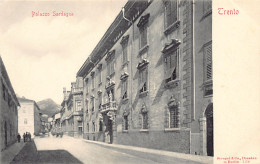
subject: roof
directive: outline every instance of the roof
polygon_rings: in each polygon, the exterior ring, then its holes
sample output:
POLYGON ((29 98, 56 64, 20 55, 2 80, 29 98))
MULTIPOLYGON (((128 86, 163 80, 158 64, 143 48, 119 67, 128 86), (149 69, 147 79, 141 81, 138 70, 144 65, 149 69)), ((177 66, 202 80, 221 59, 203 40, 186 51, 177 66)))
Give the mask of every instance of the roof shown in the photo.
MULTIPOLYGON (((77 73, 77 77, 83 77, 89 73, 94 67, 110 50, 113 46, 130 27, 132 24, 123 18, 123 14, 121 10, 119 13, 96 46, 89 56, 83 64, 77 73)), ((145 0, 139 1, 129 0, 125 5, 124 7, 125 11, 125 17, 129 18, 133 23, 138 18, 149 5, 152 1, 145 0)))
POLYGON ((33 100, 28 99, 23 97, 21 98, 19 97, 18 99, 20 103, 34 103, 34 104, 37 108, 39 111, 40 109, 37 103, 33 100))

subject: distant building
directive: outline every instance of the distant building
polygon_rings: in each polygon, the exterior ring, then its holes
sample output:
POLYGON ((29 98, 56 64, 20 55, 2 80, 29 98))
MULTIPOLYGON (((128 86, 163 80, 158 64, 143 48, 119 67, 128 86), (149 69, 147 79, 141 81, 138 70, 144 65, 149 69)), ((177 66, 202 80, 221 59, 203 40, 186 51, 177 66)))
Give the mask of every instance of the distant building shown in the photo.
POLYGON ((185 0, 181 1, 175 0, 159 0, 128 1, 125 5, 123 10, 119 13, 93 51, 86 60, 76 75, 84 79, 84 138, 103 142, 129 145, 202 155, 213 155, 213 110, 212 97, 213 93, 212 86, 212 5, 210 0, 185 0))
POLYGON ((71 91, 66 91, 66 88, 63 89, 64 99, 61 105, 62 106, 61 113, 61 120, 62 131, 66 134, 72 136, 78 137, 82 137, 83 131, 83 101, 82 103, 83 97, 83 82, 82 78, 78 77, 76 81, 71 83, 71 91))
POLYGON ((40 109, 35 101, 33 100, 28 99, 24 98, 18 98, 19 102, 20 102, 21 106, 18 110, 18 132, 22 135, 27 132, 30 132, 32 136, 37 135, 39 135, 40 132, 42 132, 42 122, 40 113, 40 109))
POLYGON ((1 143, 0 147, 1 151, 10 145, 17 141, 18 127, 18 118, 17 107, 20 105, 18 101, 7 72, 1 57, 0 55, 0 109, 1 117, 0 115, 1 121, 0 119, 1 129, 1 135, 0 133, 1 139, 0 141, 1 143))

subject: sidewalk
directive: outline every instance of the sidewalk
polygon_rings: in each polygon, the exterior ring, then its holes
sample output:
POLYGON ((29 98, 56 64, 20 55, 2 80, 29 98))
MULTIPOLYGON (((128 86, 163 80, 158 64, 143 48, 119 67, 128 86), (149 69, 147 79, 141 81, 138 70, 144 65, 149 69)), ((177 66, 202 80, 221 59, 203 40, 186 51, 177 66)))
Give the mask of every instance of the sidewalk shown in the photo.
POLYGON ((109 144, 102 142, 88 140, 81 138, 76 138, 68 136, 63 136, 65 137, 69 137, 75 139, 79 139, 85 141, 85 142, 94 144, 99 145, 106 148, 115 150, 133 155, 138 156, 145 156, 155 160, 156 161, 166 163, 171 163, 171 161, 178 159, 184 163, 187 163, 189 161, 188 163, 197 163, 209 164, 213 163, 213 157, 205 156, 194 155, 190 154, 186 154, 174 152, 167 151, 161 150, 153 149, 138 147, 124 145, 114 144, 109 144))
POLYGON ((19 143, 17 142, 10 146, 6 149, 1 152, 1 161, 0 163, 3 164, 7 164, 11 163, 14 158, 21 150, 24 146, 26 144, 22 141, 19 143))

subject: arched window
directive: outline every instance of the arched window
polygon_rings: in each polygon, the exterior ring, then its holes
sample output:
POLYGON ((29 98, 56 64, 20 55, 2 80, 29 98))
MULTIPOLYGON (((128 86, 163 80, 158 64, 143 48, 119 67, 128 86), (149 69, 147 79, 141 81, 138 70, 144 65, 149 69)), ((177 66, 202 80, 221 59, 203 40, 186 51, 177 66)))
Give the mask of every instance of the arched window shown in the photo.
POLYGON ((177 100, 172 96, 171 97, 169 100, 167 106, 168 104, 169 116, 168 114, 169 118, 169 121, 168 128, 180 128, 180 121, 179 108, 179 104, 177 100))

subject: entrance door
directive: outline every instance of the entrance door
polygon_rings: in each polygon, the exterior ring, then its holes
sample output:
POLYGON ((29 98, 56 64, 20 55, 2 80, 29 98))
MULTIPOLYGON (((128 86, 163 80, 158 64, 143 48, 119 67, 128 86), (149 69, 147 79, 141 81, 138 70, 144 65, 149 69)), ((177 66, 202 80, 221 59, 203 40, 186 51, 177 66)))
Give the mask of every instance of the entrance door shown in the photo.
POLYGON ((77 137, 82 137, 82 127, 78 127, 78 134, 79 136, 77 137))
POLYGON ((214 130, 213 125, 213 104, 209 104, 207 108, 205 113, 206 117, 207 131, 207 155, 209 156, 213 156, 214 154, 214 139, 213 134, 214 130))
POLYGON ((109 133, 108 132, 109 135, 111 145, 113 142, 113 124, 112 120, 108 119, 108 131, 109 133))

